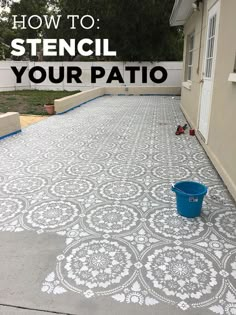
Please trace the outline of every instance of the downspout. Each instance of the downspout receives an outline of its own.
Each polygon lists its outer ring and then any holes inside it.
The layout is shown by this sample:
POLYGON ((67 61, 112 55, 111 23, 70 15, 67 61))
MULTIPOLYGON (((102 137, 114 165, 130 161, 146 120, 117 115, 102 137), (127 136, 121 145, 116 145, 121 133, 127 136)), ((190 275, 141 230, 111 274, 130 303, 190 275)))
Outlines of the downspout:
POLYGON ((204 0, 202 0, 202 13, 201 26, 200 39, 199 52, 198 59, 197 74, 199 74, 200 66, 201 55, 202 43, 203 27, 204 11, 204 0))

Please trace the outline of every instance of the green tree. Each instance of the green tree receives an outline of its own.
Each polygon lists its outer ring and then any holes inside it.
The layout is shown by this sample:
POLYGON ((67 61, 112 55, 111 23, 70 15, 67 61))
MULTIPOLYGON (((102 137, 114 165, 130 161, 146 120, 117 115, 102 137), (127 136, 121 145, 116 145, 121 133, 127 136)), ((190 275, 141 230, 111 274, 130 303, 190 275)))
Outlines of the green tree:
MULTIPOLYGON (((117 51, 117 58, 106 58, 106 60, 143 61, 157 61, 182 60, 183 34, 181 28, 171 28, 169 25, 169 18, 175 0, 75 0, 22 0, 18 3, 11 4, 11 14, 9 15, 6 28, 11 33, 3 35, 8 45, 15 36, 25 39, 28 38, 62 38, 66 40, 88 38, 94 39, 99 38, 108 38, 110 41, 110 49, 117 51), (39 30, 33 30, 28 27, 26 30, 17 30, 13 32, 9 26, 12 22, 12 13, 17 15, 24 14, 29 16, 34 14, 39 15, 47 14, 54 15, 59 14, 63 16, 57 30, 52 28, 48 30, 44 27, 39 30), (96 21, 100 19, 92 30, 84 30, 78 23, 76 30, 70 30, 70 22, 66 17, 75 13, 81 17, 88 14, 92 15, 96 21)), ((74 58, 67 54, 63 57, 48 57, 44 60, 71 60, 74 58)), ((80 57, 80 61, 87 59, 80 57)), ((93 60, 102 59, 93 57, 93 60)), ((2 22, 0 20, 0 31, 2 22)))
POLYGON ((16 34, 11 28, 11 24, 9 20, 9 13, 4 11, 0 14, 0 59, 10 58, 10 50, 11 41, 15 38, 16 34))
POLYGON ((64 39, 89 37, 93 39, 98 38, 109 38, 111 43, 111 49, 117 50, 119 60, 133 61, 152 60, 150 61, 177 60, 182 60, 183 37, 181 28, 171 28, 169 24, 169 18, 174 4, 174 0, 111 0, 51 0, 50 3, 55 8, 55 12, 58 12, 64 16, 71 14, 79 14, 80 16, 88 14, 100 19, 99 25, 100 29, 95 28, 85 31, 81 28, 69 31, 69 22, 63 18, 58 31, 52 31, 51 37, 60 35, 64 39))
MULTIPOLYGON (((10 13, 5 11, 0 15, 0 37, 5 44, 11 45, 11 41, 15 38, 20 38, 24 39, 31 38, 37 38, 42 37, 43 29, 36 30, 29 27, 25 29, 12 29, 13 25, 13 15, 27 15, 26 22, 31 15, 40 15, 47 14, 48 8, 48 4, 47 0, 22 0, 19 2, 13 2, 15 1, 10 2, 10 13)), ((29 48, 26 44, 27 55, 28 54, 29 48)), ((10 48, 7 53, 10 58, 10 48)), ((18 58, 13 58, 16 59, 18 58)), ((33 59, 35 58, 30 58, 33 59)))

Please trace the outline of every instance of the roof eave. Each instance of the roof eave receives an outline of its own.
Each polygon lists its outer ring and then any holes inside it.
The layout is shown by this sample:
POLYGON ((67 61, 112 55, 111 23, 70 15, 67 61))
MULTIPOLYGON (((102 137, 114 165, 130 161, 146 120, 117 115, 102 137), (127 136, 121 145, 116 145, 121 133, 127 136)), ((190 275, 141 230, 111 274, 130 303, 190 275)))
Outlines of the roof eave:
POLYGON ((188 19, 191 15, 193 11, 192 4, 195 1, 193 0, 175 0, 174 6, 172 12, 170 19, 170 25, 173 26, 177 26, 184 25, 187 21, 188 19))

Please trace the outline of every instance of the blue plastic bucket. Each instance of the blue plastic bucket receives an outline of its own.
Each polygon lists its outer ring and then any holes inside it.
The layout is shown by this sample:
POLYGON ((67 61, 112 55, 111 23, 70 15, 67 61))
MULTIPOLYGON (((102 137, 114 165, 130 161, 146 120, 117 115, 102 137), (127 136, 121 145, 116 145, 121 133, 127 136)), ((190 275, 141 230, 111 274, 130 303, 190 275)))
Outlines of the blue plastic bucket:
POLYGON ((204 197, 207 193, 207 189, 208 190, 206 186, 200 183, 191 181, 183 181, 175 183, 172 187, 172 191, 176 193, 177 210, 179 214, 185 217, 192 218, 200 216, 204 197))

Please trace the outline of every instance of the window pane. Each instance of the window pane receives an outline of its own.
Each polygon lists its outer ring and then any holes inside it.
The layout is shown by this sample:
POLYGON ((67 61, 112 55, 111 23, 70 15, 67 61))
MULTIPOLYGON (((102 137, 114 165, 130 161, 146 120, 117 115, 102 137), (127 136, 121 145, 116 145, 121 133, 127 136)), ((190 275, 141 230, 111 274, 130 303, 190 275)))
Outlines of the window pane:
POLYGON ((193 56, 193 52, 190 52, 189 55, 189 65, 192 65, 193 56))
POLYGON ((194 39, 193 34, 190 38, 190 50, 193 50, 194 44, 194 39))
POLYGON ((212 60, 214 59, 209 59, 209 73, 208 77, 210 78, 211 77, 212 69, 212 60))
POLYGON ((213 57, 214 47, 214 38, 215 40, 214 36, 211 40, 211 50, 210 57, 213 57))
POLYGON ((188 75, 187 79, 190 80, 191 80, 192 72, 192 67, 189 66, 188 69, 188 75))
POLYGON ((209 70, 209 66, 208 59, 206 61, 205 76, 208 77, 209 73, 208 75, 209 70))
POLYGON ((191 80, 192 74, 193 55, 194 45, 194 33, 193 33, 188 36, 187 41, 186 64, 186 78, 187 80, 191 80))
POLYGON ((214 36, 215 35, 216 21, 216 15, 213 15, 215 16, 211 19, 213 20, 212 25, 213 23, 212 28, 212 35, 210 36, 214 36))
POLYGON ((208 37, 209 39, 212 35, 212 26, 213 22, 211 17, 209 24, 209 30, 208 37))

